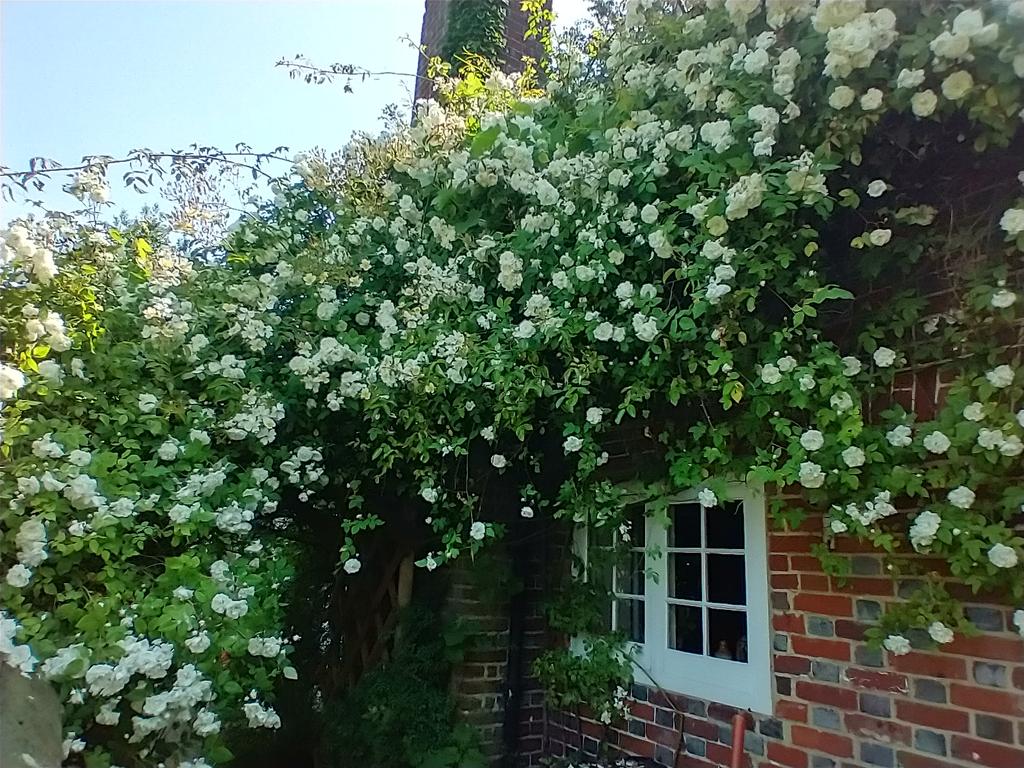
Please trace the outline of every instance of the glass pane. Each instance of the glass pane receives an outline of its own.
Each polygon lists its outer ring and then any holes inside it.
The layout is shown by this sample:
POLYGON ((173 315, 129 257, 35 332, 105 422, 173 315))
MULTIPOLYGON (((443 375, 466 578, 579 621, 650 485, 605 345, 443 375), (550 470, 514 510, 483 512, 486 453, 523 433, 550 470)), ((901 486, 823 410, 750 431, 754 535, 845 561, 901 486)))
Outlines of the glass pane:
POLYGON ((745 605, 745 563, 744 556, 737 555, 707 554, 708 602, 745 605))
POLYGON ((703 654, 703 640, 702 609, 692 606, 668 604, 669 634, 668 642, 670 648, 690 653, 703 654))
POLYGON ((701 507, 695 502, 689 503, 672 505, 670 511, 669 546, 679 548, 699 548, 701 544, 701 507))
POLYGON ((725 502, 718 507, 708 509, 706 513, 707 527, 707 548, 744 549, 744 523, 742 502, 725 502))
POLYGON ((640 600, 618 599, 615 603, 615 616, 616 624, 615 629, 624 633, 629 640, 639 643, 644 643, 644 628, 645 606, 644 602, 640 600))
POLYGON ((718 658, 746 663, 748 658, 746 618, 746 612, 720 609, 709 609, 709 628, 708 633, 709 647, 712 651, 712 655, 718 658))
POLYGON ((702 578, 700 558, 700 554, 683 554, 673 553, 668 555, 669 561, 669 596, 676 599, 702 600, 701 583, 702 578))
POLYGON ((646 525, 645 506, 642 504, 634 504, 626 507, 626 520, 629 524, 629 542, 630 546, 643 548, 645 545, 645 529, 646 525))
POLYGON ((633 595, 641 595, 645 594, 644 552, 629 551, 624 553, 616 568, 616 579, 614 587, 614 592, 633 595))

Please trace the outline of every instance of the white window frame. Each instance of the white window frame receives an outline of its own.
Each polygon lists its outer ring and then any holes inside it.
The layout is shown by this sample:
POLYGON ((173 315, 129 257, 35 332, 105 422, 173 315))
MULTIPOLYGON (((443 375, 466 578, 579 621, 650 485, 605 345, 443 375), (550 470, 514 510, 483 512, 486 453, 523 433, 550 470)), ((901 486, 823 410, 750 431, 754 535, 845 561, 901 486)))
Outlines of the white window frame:
MULTIPOLYGON (((675 650, 668 646, 669 631, 668 618, 669 605, 710 601, 678 601, 668 597, 668 529, 650 516, 645 516, 645 545, 650 554, 644 559, 648 577, 645 582, 644 643, 629 642, 636 659, 634 678, 641 683, 651 682, 666 690, 763 714, 771 714, 773 710, 771 648, 772 639, 767 560, 767 535, 763 487, 741 483, 728 483, 725 501, 741 501, 744 515, 744 548, 748 659, 745 663, 675 650)), ((586 563, 587 530, 581 526, 576 533, 575 543, 578 553, 586 563)), ((697 494, 696 490, 664 498, 669 504, 697 502, 697 494)), ((706 597, 707 581, 705 572, 702 576, 702 597, 706 597)), ((706 548, 702 532, 701 549, 714 553, 715 549, 706 548)))

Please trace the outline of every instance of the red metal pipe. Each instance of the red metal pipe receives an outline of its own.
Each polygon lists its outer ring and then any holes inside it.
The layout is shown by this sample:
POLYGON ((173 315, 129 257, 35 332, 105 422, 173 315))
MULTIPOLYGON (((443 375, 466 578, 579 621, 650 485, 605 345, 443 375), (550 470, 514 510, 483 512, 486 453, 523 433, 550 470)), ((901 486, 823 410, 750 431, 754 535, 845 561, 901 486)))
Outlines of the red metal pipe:
POLYGON ((732 719, 733 734, 731 754, 730 768, 741 768, 745 753, 744 746, 744 738, 747 725, 746 715, 738 713, 732 719))

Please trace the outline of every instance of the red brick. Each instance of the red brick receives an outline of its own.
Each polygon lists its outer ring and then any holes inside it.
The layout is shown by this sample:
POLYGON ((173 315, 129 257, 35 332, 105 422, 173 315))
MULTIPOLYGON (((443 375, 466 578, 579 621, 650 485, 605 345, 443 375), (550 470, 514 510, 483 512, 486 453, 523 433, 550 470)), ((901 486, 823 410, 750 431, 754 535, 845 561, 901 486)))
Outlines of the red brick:
POLYGON ((841 757, 853 757, 852 741, 849 737, 837 734, 820 731, 803 725, 795 724, 791 730, 793 745, 804 747, 814 751, 826 753, 841 757))
POLYGON ((825 658, 843 661, 849 661, 851 657, 851 648, 849 642, 842 640, 835 640, 795 635, 790 638, 793 652, 804 656, 825 658))
POLYGON ((793 603, 794 609, 824 615, 843 617, 852 617, 852 600, 849 596, 814 594, 799 594, 794 597, 793 603))
POLYGON ((798 588, 799 582, 799 578, 797 574, 789 573, 779 573, 777 574, 772 574, 770 578, 770 584, 773 589, 794 589, 798 588))
POLYGON ((810 555, 793 555, 789 557, 791 570, 796 571, 818 573, 822 573, 822 566, 819 559, 810 555))
POLYGON ((677 763, 678 768, 717 768, 710 763, 697 756, 684 753, 681 754, 677 763))
MULTIPOLYGON (((723 744, 714 742, 708 742, 706 746, 706 752, 707 756, 715 766, 725 766, 730 764, 731 758, 731 746, 727 746, 723 744)), ((741 760, 740 765, 744 768, 749 768, 751 764, 749 755, 744 754, 741 760)))
POLYGON ((904 724, 859 713, 845 713, 844 722, 848 731, 857 736, 866 737, 872 740, 893 743, 909 744, 911 739, 911 728, 904 724))
POLYGON ((968 732, 969 728, 969 716, 967 712, 960 710, 908 701, 896 701, 896 715, 899 720, 949 731, 968 732))
MULTIPOLYGON (((778 673, 793 674, 802 675, 809 674, 811 665, 810 659, 798 656, 776 655, 774 658, 774 671, 778 673)), ((797 635, 792 638, 797 640, 797 635)))
POLYGON ((837 637, 859 641, 864 639, 867 626, 852 620, 846 619, 839 619, 835 621, 835 632, 837 637))
POLYGON ((779 554, 771 554, 769 557, 769 571, 773 573, 784 572, 789 571, 789 558, 787 555, 779 554))
POLYGON ((655 750, 655 743, 635 737, 631 734, 620 732, 618 736, 618 748, 623 751, 636 756, 649 758, 653 758, 655 750))
POLYGON ((953 757, 970 762, 973 765, 980 765, 992 768, 1021 768, 1024 764, 1024 748, 1016 748, 973 739, 965 736, 955 735, 952 739, 951 750, 953 757))
POLYGON ((822 537, 808 534, 771 534, 769 540, 771 553, 796 553, 803 554, 811 551, 812 546, 822 543, 822 537))
POLYGON ((923 755, 904 752, 898 752, 898 765, 902 768, 960 768, 960 766, 943 761, 938 760, 934 757, 930 755, 923 755))
POLYGON ((704 720, 694 719, 687 717, 684 724, 684 732, 689 735, 693 735, 705 739, 717 739, 718 735, 718 727, 712 723, 704 720))
POLYGON ((857 694, 853 689, 836 687, 808 681, 800 680, 796 682, 796 694, 799 698, 816 703, 820 703, 849 710, 855 710, 857 706, 857 694))
POLYGON ((1019 717, 1024 715, 1024 695, 1013 692, 996 691, 989 688, 980 688, 953 682, 951 686, 951 702, 956 705, 976 710, 1019 717))
POLYGON ((776 631, 802 633, 805 631, 804 617, 800 614, 782 613, 777 613, 772 617, 773 627, 776 631))
POLYGON ((949 656, 916 652, 911 652, 901 656, 894 656, 890 655, 889 664, 893 669, 911 674, 933 677, 952 679, 967 679, 966 665, 963 659, 949 656))
POLYGON ((849 667, 845 672, 846 679, 855 687, 873 690, 879 690, 894 693, 906 693, 908 689, 908 682, 905 675, 891 672, 853 667, 849 667))
POLYGON ((1015 688, 1024 690, 1024 666, 1020 667, 1016 667, 1013 671, 1012 676, 1012 682, 1015 688))
POLYGON ((678 732, 671 729, 659 726, 653 723, 646 723, 645 730, 647 739, 651 740, 658 744, 669 747, 674 749, 679 742, 680 736, 678 732))
POLYGON ((805 723, 807 722, 808 712, 808 707, 806 704, 789 700, 779 700, 775 706, 775 714, 779 719, 805 723))
POLYGON ((943 650, 949 653, 967 655, 989 660, 999 660, 1015 662, 1024 662, 1024 643, 1019 639, 996 637, 989 635, 971 637, 957 636, 954 641, 944 646, 943 650))
POLYGON ((850 577, 845 580, 841 587, 836 579, 832 577, 831 584, 832 591, 861 595, 894 596, 895 582, 891 577, 850 577))
POLYGON ((629 712, 636 718, 647 721, 654 721, 654 707, 649 704, 635 700, 630 700, 628 707, 629 712))
POLYGON ((803 573, 799 575, 800 589, 805 591, 818 592, 830 592, 830 586, 829 577, 823 574, 813 573, 803 573))
POLYGON ((768 743, 767 750, 767 756, 773 763, 790 768, 806 768, 808 763, 808 754, 802 751, 782 744, 778 742, 773 741, 768 743))

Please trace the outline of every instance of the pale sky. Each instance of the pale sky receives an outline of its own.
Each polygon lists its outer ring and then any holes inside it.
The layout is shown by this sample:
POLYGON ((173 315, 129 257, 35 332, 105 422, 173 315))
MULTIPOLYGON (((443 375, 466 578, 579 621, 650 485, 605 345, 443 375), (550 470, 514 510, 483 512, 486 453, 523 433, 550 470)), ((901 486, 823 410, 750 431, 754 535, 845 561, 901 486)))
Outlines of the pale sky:
MULTIPOLYGON (((418 53, 403 36, 419 42, 424 0, 332 0, 291 2, 156 0, 83 0, 79 2, 52 2, 45 0, 0 0, 0 164, 21 169, 33 155, 77 163, 84 154, 118 155, 138 146, 155 150, 182 149, 194 142, 226 149, 241 141, 260 151, 287 144, 293 152, 315 146, 337 150, 355 130, 377 131, 382 110, 389 103, 410 104, 412 78, 391 77, 354 85, 355 93, 344 93, 341 85, 314 86, 289 79, 285 70, 273 66, 279 58, 303 54, 317 64, 352 63, 376 70, 415 72, 418 53)), ((582 17, 587 0, 554 0, 562 24, 582 17)), ((130 193, 115 185, 114 201, 133 209, 143 204, 129 199, 130 193)), ((23 206, 5 205, 0 221, 22 212, 23 206)), ((64 208, 65 194, 46 197, 64 208)))

